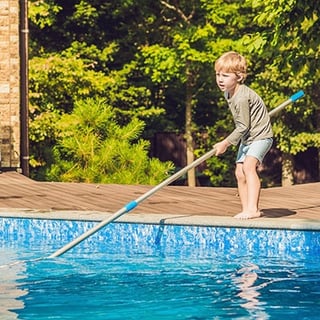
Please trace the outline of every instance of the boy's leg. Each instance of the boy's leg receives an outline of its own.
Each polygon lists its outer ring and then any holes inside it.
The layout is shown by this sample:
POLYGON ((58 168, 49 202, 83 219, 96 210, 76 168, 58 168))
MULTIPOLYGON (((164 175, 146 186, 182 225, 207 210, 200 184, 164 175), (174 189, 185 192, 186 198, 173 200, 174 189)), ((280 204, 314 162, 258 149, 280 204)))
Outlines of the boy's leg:
POLYGON ((257 173, 257 167, 259 160, 254 157, 250 156, 246 156, 242 168, 245 178, 245 185, 242 185, 243 188, 242 193, 243 201, 240 194, 240 189, 239 192, 240 198, 242 202, 243 206, 242 212, 236 215, 235 218, 244 219, 256 218, 261 216, 261 213, 258 208, 259 199, 261 186, 259 177, 257 173), (246 199, 244 198, 246 195, 246 199))
POLYGON ((237 162, 241 161, 243 162, 242 169, 245 179, 246 187, 245 191, 242 191, 244 197, 246 191, 247 199, 241 199, 244 207, 242 212, 236 215, 235 218, 244 219, 256 218, 261 216, 258 206, 260 194, 261 185, 259 177, 257 171, 257 165, 262 162, 265 156, 271 147, 273 141, 271 137, 267 139, 261 140, 254 142, 248 146, 240 145, 239 151, 238 153, 237 162))
POLYGON ((235 175, 237 180, 238 192, 239 195, 242 208, 242 209, 241 213, 246 212, 248 207, 247 200, 248 196, 247 191, 247 187, 246 178, 243 169, 243 163, 239 162, 237 163, 236 164, 235 175))

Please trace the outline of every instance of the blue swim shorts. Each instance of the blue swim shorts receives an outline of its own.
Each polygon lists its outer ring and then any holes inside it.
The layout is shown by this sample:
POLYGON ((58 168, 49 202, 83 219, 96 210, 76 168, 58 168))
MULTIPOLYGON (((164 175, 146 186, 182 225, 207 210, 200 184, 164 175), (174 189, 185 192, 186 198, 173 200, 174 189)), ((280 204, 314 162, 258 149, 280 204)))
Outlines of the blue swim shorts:
POLYGON ((255 141, 248 145, 242 144, 243 143, 240 144, 236 160, 236 163, 243 163, 246 156, 250 156, 254 157, 259 160, 261 164, 265 156, 272 146, 273 140, 272 138, 266 138, 268 139, 264 139, 255 141))

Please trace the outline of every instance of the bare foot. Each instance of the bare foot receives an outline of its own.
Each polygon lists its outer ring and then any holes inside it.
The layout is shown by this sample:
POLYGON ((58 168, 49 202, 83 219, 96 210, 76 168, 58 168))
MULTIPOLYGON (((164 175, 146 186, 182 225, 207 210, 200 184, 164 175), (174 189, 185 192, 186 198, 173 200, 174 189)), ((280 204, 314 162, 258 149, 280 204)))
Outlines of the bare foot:
POLYGON ((234 216, 234 218, 239 219, 245 220, 250 219, 257 218, 261 217, 262 213, 261 211, 257 211, 257 212, 250 213, 246 212, 241 212, 238 214, 234 216))

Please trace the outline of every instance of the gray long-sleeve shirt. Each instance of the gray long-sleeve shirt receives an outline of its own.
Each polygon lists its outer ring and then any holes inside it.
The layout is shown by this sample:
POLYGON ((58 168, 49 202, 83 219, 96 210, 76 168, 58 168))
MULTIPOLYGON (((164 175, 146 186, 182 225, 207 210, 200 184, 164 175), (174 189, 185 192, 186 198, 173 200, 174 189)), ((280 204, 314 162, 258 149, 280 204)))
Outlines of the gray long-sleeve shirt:
POLYGON ((236 145, 241 141, 244 144, 248 145, 254 141, 273 137, 272 127, 267 109, 261 97, 254 91, 242 83, 235 94, 229 99, 227 91, 225 92, 225 96, 234 119, 235 127, 234 131, 226 138, 231 144, 236 145))

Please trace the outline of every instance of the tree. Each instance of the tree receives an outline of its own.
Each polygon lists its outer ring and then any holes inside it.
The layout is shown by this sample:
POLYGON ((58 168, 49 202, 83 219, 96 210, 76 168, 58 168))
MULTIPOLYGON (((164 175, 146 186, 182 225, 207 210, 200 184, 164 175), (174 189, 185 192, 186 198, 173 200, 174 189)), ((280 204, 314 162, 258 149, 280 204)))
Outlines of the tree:
POLYGON ((163 163, 156 159, 148 157, 149 141, 139 138, 145 125, 143 121, 134 118, 125 125, 121 126, 115 121, 116 115, 115 111, 103 101, 90 98, 75 102, 75 107, 72 113, 62 115, 56 124, 57 134, 56 144, 53 148, 54 162, 48 170, 47 174, 50 180, 95 183, 141 184, 154 185, 167 178, 173 169, 173 165, 169 162, 163 163))
POLYGON ((30 141, 32 177, 41 180, 46 179, 47 166, 50 166, 53 160, 52 147, 56 142, 56 122, 59 116, 73 111, 76 101, 83 100, 87 98, 103 98, 108 104, 113 106, 119 121, 124 124, 131 119, 138 116, 142 119, 150 119, 158 117, 165 110, 153 106, 151 100, 151 94, 147 87, 130 84, 130 77, 136 72, 134 63, 125 65, 122 70, 109 70, 106 66, 103 73, 97 66, 112 60, 117 51, 117 47, 112 43, 101 51, 94 45, 88 46, 83 43, 74 42, 71 47, 59 53, 44 53, 39 57, 33 57, 30 61, 30 141))
MULTIPOLYGON (((103 99, 114 108, 119 123, 124 125, 134 117, 151 122, 164 112, 164 109, 155 106, 152 102, 151 92, 139 78, 135 61, 130 59, 135 54, 133 49, 131 55, 123 54, 129 44, 123 39, 116 39, 115 36, 122 36, 125 29, 123 23, 113 23, 123 15, 131 14, 127 3, 96 1, 75 1, 45 0, 45 1, 30 1, 30 26, 31 32, 30 59, 30 107, 31 177, 42 180, 46 178, 47 169, 54 160, 52 151, 56 141, 56 123, 60 116, 66 113, 72 113, 76 101, 83 100, 87 98, 103 99), (106 18, 110 26, 117 26, 120 30, 112 30, 107 34, 105 26, 106 18)), ((129 7, 138 5, 133 2, 129 7)))
POLYGON ((320 76, 319 70, 320 64, 319 60, 320 42, 318 35, 320 31, 320 12, 318 1, 288 1, 272 0, 267 2, 260 0, 254 1, 247 0, 259 12, 254 20, 261 29, 250 36, 246 35, 244 42, 253 54, 258 54, 261 59, 266 62, 264 69, 258 76, 258 83, 264 86, 268 96, 272 98, 267 101, 271 104, 283 100, 296 91, 303 89, 306 94, 303 102, 300 101, 289 108, 290 112, 284 113, 273 125, 279 148, 283 153, 283 164, 282 185, 293 184, 293 155, 303 151, 312 146, 320 148, 319 122, 320 116, 319 107, 320 101, 320 96, 316 87, 320 76), (272 96, 271 92, 278 92, 272 96))
MULTIPOLYGON (((213 71, 212 64, 215 57, 215 52, 212 41, 216 36, 217 29, 207 22, 205 12, 201 6, 194 1, 161 1, 163 8, 163 20, 168 21, 166 41, 165 42, 142 46, 141 53, 144 59, 145 71, 151 78, 154 83, 159 83, 166 84, 167 94, 173 85, 184 92, 181 103, 185 107, 184 126, 187 154, 186 152, 187 165, 194 161, 195 132, 199 129, 194 119, 200 95, 206 90, 211 93, 211 88, 213 71)), ((188 171, 188 186, 195 186, 195 169, 188 171)))
MULTIPOLYGON (((126 0, 113 1, 93 0, 51 0, 37 1, 31 0, 31 42, 30 81, 31 121, 30 126, 34 171, 38 177, 45 178, 46 169, 53 163, 52 147, 56 142, 56 124, 63 114, 72 114, 75 104, 88 98, 103 99, 115 112, 118 124, 125 126, 136 117, 145 122, 143 138, 151 138, 153 133, 159 131, 184 131, 188 146, 188 162, 192 162, 193 156, 202 153, 233 129, 233 123, 226 108, 226 104, 214 81, 213 61, 222 53, 229 50, 235 50, 245 55, 249 61, 249 76, 246 82, 262 96, 269 107, 277 105, 297 90, 304 89, 307 96, 293 105, 273 123, 278 144, 284 155, 292 155, 312 145, 317 145, 319 95, 315 89, 314 79, 319 79, 318 63, 319 41, 316 36, 319 30, 319 11, 315 0, 310 2, 273 0, 266 2, 259 0, 239 0, 235 1, 213 0, 188 1, 182 0, 142 1, 126 0), (200 143, 200 150, 193 150, 195 143, 200 143), (303 107, 304 101, 309 107, 303 107)), ((231 153, 221 158, 213 157, 207 161, 208 173, 213 185, 233 185, 231 153)), ((194 185, 194 176, 191 172, 189 185, 194 185)))
MULTIPOLYGON (((214 38, 208 39, 214 58, 214 60, 227 51, 233 50, 245 55, 249 59, 251 58, 243 44, 242 38, 244 34, 250 33, 254 30, 255 26, 251 23, 256 13, 246 1, 203 0, 201 2, 202 8, 205 13, 206 23, 212 27, 216 32, 214 38)), ((211 123, 207 124, 203 122, 202 130, 207 133, 199 140, 199 147, 195 154, 202 153, 218 141, 226 137, 233 129, 234 124, 230 113, 227 109, 227 104, 220 91, 212 92, 211 108, 216 109, 211 123)), ((234 156, 235 148, 231 147, 222 157, 212 157, 206 161, 206 167, 203 173, 209 177, 210 181, 213 186, 236 186, 234 174, 234 156)), ((250 76, 247 82, 254 81, 250 76)), ((212 85, 216 87, 215 81, 212 85)), ((211 71, 214 72, 212 65, 211 71)))

